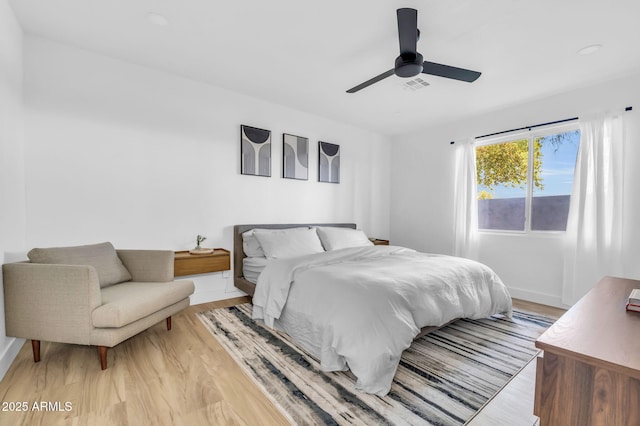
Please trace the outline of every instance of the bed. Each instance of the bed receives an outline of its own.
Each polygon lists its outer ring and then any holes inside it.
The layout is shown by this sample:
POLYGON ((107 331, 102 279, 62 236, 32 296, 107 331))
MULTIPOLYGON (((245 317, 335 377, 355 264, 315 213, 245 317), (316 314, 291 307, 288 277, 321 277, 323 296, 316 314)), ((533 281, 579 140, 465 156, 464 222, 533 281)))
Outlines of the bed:
POLYGON ((253 317, 271 327, 285 332, 301 347, 320 360, 322 369, 326 371, 350 370, 356 378, 356 389, 382 396, 388 393, 402 353, 417 336, 460 318, 481 318, 498 313, 511 314, 511 299, 506 288, 495 273, 485 265, 466 259, 449 256, 420 253, 407 248, 395 246, 373 246, 352 223, 339 224, 239 225, 234 226, 234 285, 253 297, 253 317), (358 235, 357 244, 342 244, 341 239, 333 240, 333 235, 358 235), (243 267, 248 260, 254 262, 255 270, 243 267), (284 234, 296 237, 292 240, 278 240, 284 234), (292 241, 291 248, 283 247, 282 241, 292 241), (255 247, 265 251, 254 255, 255 247))

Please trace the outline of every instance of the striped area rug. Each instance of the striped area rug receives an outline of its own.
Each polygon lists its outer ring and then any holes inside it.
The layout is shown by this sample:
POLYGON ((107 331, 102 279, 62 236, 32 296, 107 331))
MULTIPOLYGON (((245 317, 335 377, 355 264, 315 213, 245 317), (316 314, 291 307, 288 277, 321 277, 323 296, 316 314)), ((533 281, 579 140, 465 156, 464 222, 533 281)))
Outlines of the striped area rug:
POLYGON ((496 316, 480 320, 460 320, 416 340, 403 354, 390 393, 383 398, 354 390, 355 378, 348 372, 321 372, 317 360, 291 342, 287 335, 266 328, 251 319, 251 303, 228 308, 218 309, 198 314, 204 324, 234 358, 295 425, 463 425, 521 369, 537 354, 533 341, 552 324, 553 319, 533 314, 515 311, 512 319, 496 316))

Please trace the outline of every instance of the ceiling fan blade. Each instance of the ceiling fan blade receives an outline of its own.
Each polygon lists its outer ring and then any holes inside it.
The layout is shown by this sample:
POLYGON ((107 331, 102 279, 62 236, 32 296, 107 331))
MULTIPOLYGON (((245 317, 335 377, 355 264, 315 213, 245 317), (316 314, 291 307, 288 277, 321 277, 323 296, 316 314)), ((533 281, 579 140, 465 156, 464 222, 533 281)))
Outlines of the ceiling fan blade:
POLYGON ((401 55, 409 53, 415 54, 417 50, 418 29, 417 28, 417 10, 409 8, 402 8, 397 10, 398 29, 400 53, 401 55))
POLYGON ((354 93, 369 86, 382 80, 392 75, 394 75, 394 69, 385 72, 371 79, 352 88, 346 91, 348 93, 354 93))
POLYGON ((422 73, 432 75, 453 79, 468 82, 473 82, 480 77, 481 73, 476 71, 469 70, 455 67, 436 63, 425 61, 424 60, 422 73))

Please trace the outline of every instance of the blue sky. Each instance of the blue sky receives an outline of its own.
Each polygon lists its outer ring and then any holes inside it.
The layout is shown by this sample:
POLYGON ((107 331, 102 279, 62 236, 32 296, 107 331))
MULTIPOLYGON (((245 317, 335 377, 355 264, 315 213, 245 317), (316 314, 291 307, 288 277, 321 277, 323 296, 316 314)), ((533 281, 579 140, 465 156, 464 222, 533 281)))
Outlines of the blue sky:
MULTIPOLYGON (((534 196, 569 195, 571 192, 576 159, 579 142, 579 133, 571 134, 570 139, 565 139, 557 148, 551 144, 548 138, 543 139, 541 151, 542 155, 542 171, 541 176, 544 189, 534 188, 534 196)), ((526 196, 526 189, 514 188, 499 186, 493 192, 495 198, 509 198, 522 197, 526 196)), ((478 186, 478 193, 485 187, 478 186)))

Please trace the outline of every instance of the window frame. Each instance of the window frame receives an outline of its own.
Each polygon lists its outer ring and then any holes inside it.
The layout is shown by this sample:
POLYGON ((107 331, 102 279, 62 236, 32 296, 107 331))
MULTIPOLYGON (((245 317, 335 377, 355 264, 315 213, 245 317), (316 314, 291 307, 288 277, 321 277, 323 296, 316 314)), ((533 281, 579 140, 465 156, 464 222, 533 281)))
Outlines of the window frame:
MULTIPOLYGON (((527 139, 528 143, 528 153, 527 176, 525 202, 525 209, 524 230, 518 230, 483 229, 476 223, 476 232, 480 233, 495 234, 520 235, 551 236, 565 234, 567 230, 532 230, 531 225, 533 193, 533 172, 534 140, 538 137, 545 137, 550 135, 580 130, 578 120, 574 122, 564 123, 527 129, 522 131, 512 132, 504 135, 490 136, 476 140, 474 143, 474 161, 477 168, 477 161, 475 158, 475 149, 478 147, 511 142, 523 139, 527 139)), ((574 182, 575 180, 575 168, 577 165, 577 157, 574 166, 574 182)), ((476 179, 476 190, 477 192, 478 183, 476 179)), ((477 208, 477 196, 476 198, 476 210, 477 208)), ((571 194, 569 194, 570 198, 571 204, 571 194)))

